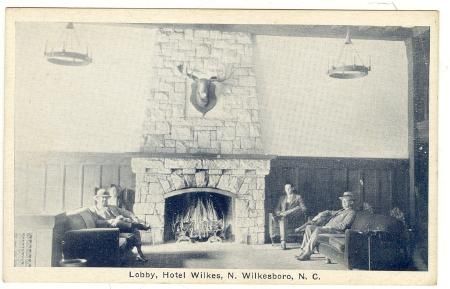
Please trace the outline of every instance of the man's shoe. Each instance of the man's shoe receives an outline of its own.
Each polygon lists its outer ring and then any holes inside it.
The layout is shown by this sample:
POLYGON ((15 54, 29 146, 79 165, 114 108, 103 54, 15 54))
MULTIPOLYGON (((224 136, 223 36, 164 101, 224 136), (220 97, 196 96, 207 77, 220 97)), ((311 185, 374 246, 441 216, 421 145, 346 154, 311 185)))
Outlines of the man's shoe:
POLYGON ((147 231, 151 229, 150 226, 149 226, 145 224, 139 223, 137 223, 133 226, 139 230, 143 230, 147 231))
POLYGON ((297 260, 302 261, 310 260, 310 255, 305 253, 301 254, 297 259, 297 260))
POLYGON ((299 258, 301 256, 305 253, 303 249, 300 249, 300 250, 299 254, 294 256, 295 258, 299 258))
POLYGON ((281 241, 281 248, 282 250, 286 250, 286 242, 285 241, 281 241))
POLYGON ((142 262, 146 262, 149 260, 144 257, 146 256, 137 255, 136 257, 136 261, 142 262))
POLYGON ((310 257, 308 256, 304 256, 296 258, 297 260, 302 261, 306 261, 310 260, 310 257))

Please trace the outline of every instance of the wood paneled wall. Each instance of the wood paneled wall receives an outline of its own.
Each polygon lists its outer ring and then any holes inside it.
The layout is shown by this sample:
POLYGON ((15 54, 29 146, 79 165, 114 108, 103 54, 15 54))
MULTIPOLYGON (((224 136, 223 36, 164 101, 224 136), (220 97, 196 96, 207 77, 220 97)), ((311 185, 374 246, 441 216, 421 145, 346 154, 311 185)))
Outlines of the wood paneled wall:
POLYGON ((15 160, 15 206, 17 214, 40 213, 54 213, 92 205, 95 187, 104 187, 114 184, 134 189, 135 185, 135 177, 131 170, 131 156, 126 154, 83 153, 17 153, 15 160))
POLYGON ((408 160, 384 159, 323 158, 281 157, 271 160, 271 172, 266 178, 266 212, 273 211, 280 197, 284 192, 284 185, 291 182, 303 198, 309 211, 309 215, 313 216, 321 211, 329 209, 338 209, 342 206, 338 198, 345 191, 350 191, 356 194, 358 198, 356 205, 359 209, 363 202, 369 203, 377 213, 388 214, 392 208, 399 207, 406 215, 408 211, 408 160))
MULTIPOLYGON (((266 196, 265 205, 267 213, 272 212, 283 192, 285 183, 292 183, 304 199, 310 215, 312 216, 323 210, 340 208, 340 201, 338 197, 345 191, 351 191, 358 196, 357 207, 366 202, 373 206, 376 212, 387 214, 394 207, 398 207, 405 213, 408 221, 408 188, 409 184, 408 165, 408 160, 375 159, 324 158, 288 157, 278 157, 271 160, 270 174, 266 178, 266 196)), ((92 205, 95 187, 108 186, 113 183, 133 189, 135 188, 135 178, 130 167, 133 154, 75 153, 51 153, 47 154, 17 154, 15 165, 15 198, 17 214, 44 213, 51 213, 64 211, 92 205)))

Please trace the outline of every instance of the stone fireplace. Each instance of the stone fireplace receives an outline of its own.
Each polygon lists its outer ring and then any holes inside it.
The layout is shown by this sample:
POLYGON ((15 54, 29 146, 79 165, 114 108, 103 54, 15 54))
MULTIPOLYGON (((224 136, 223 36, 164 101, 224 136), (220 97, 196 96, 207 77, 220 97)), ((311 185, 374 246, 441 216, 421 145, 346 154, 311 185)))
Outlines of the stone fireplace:
POLYGON ((265 224, 265 211, 264 207, 265 193, 265 177, 269 172, 270 159, 229 158, 225 159, 219 158, 200 158, 187 157, 165 157, 133 158, 131 167, 136 175, 136 191, 134 212, 152 226, 152 231, 143 238, 153 243, 162 243, 168 234, 167 230, 170 224, 164 224, 167 219, 166 212, 166 202, 169 198, 179 195, 195 193, 207 193, 230 197, 229 209, 227 213, 228 217, 229 229, 231 233, 229 240, 241 243, 258 244, 264 244, 265 224))
POLYGON ((264 244, 265 224, 265 177, 269 172, 270 159, 264 156, 261 141, 258 102, 253 60, 254 38, 249 33, 193 29, 192 26, 185 28, 162 27, 156 31, 154 63, 154 74, 150 80, 153 88, 147 97, 146 116, 143 128, 143 140, 142 151, 149 154, 149 157, 141 157, 132 159, 132 169, 136 176, 136 196, 134 212, 150 224, 153 230, 143 236, 144 241, 158 243, 173 239, 173 235, 168 231, 179 206, 183 206, 183 195, 189 199, 189 194, 206 194, 218 202, 224 211, 229 235, 227 239, 232 241, 253 244, 264 244), (193 107, 190 98, 194 81, 176 68, 180 65, 185 65, 196 71, 203 72, 205 79, 219 75, 223 67, 232 67, 232 74, 226 81, 216 86, 223 86, 221 91, 217 90, 217 105, 204 115, 193 107))

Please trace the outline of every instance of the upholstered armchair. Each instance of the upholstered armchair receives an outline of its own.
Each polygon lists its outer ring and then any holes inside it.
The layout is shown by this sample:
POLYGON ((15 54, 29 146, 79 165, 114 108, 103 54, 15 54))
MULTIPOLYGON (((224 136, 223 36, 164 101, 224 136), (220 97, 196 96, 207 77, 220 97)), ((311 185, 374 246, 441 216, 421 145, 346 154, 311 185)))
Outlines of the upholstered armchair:
POLYGON ((118 228, 96 228, 92 214, 89 209, 84 208, 74 212, 66 214, 66 229, 63 240, 63 251, 64 259, 87 259, 87 266, 97 267, 110 266, 116 266, 120 265, 122 257, 130 251, 131 247, 127 243, 126 238, 121 237, 118 228))
POLYGON ((333 261, 344 265, 350 269, 383 270, 394 270, 404 268, 409 264, 407 235, 404 223, 392 217, 378 214, 374 214, 366 212, 358 212, 356 218, 351 227, 342 234, 323 234, 319 235, 319 244, 318 249, 321 254, 325 255, 328 261, 333 261))

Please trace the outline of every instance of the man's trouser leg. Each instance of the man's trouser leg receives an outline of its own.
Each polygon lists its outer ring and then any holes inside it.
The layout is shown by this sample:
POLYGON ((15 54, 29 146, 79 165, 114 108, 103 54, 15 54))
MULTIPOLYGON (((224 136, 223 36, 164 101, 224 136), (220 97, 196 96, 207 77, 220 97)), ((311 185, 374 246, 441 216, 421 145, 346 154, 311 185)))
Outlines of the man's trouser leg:
POLYGON ((122 237, 126 238, 127 242, 127 245, 131 247, 137 247, 142 245, 141 238, 139 230, 135 229, 134 229, 130 231, 132 232, 122 233, 120 233, 120 237, 122 237))
POLYGON ((287 222, 287 218, 285 217, 281 217, 280 221, 279 219, 280 235, 281 245, 282 249, 286 249, 286 230, 288 225, 287 222))
POLYGON ((318 237, 320 234, 329 233, 339 233, 340 231, 334 229, 317 226, 318 227, 312 228, 310 230, 311 234, 307 243, 303 248, 306 255, 309 256, 313 254, 315 248, 318 244, 318 237))
POLYGON ((287 219, 285 217, 281 217, 279 221, 280 233, 280 237, 281 241, 286 241, 286 233, 287 223, 287 219))
POLYGON ((275 237, 278 236, 279 236, 279 223, 276 217, 271 213, 269 213, 269 232, 272 244, 274 244, 275 237))
POLYGON ((312 225, 307 225, 305 229, 305 230, 301 247, 301 250, 306 251, 309 246, 310 241, 313 233, 317 227, 318 226, 312 225))

